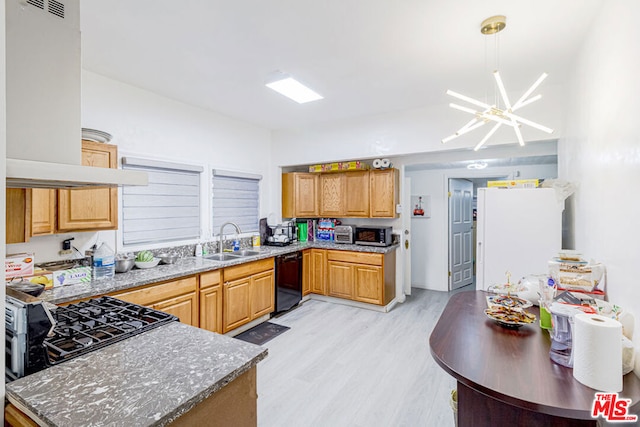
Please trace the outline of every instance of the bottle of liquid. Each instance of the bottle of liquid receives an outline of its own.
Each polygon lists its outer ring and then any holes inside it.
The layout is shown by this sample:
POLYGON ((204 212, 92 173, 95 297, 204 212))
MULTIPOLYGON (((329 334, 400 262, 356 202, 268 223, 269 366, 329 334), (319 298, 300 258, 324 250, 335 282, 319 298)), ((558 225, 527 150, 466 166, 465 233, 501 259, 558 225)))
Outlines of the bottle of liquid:
POLYGON ((115 274, 115 252, 103 241, 93 253, 93 266, 92 268, 93 280, 100 280, 113 278, 115 274))
POLYGON ((198 243, 195 248, 195 255, 196 257, 200 257, 202 256, 203 248, 201 243, 198 243))
POLYGON ((233 245, 233 251, 239 251, 240 249, 240 243, 239 236, 237 235, 234 236, 233 245))

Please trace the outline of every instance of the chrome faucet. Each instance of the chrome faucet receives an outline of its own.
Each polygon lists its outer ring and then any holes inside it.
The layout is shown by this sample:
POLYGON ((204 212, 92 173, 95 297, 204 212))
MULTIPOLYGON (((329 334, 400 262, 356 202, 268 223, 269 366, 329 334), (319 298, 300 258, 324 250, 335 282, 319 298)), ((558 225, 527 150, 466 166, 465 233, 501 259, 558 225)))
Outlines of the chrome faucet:
POLYGON ((226 222, 221 225, 219 235, 220 242, 219 243, 219 254, 223 254, 223 231, 224 227, 228 225, 232 225, 235 229, 237 234, 241 234, 241 231, 239 227, 236 223, 232 222, 226 222))

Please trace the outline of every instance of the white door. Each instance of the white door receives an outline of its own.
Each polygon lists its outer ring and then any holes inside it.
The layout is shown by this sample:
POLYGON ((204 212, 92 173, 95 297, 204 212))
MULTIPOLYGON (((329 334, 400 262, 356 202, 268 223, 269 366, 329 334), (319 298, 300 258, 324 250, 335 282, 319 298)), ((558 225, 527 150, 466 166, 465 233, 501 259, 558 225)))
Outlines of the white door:
POLYGON ((449 179, 449 290, 453 290, 473 283, 473 250, 472 227, 473 222, 472 213, 473 208, 472 204, 473 200, 473 182, 463 179, 449 179))

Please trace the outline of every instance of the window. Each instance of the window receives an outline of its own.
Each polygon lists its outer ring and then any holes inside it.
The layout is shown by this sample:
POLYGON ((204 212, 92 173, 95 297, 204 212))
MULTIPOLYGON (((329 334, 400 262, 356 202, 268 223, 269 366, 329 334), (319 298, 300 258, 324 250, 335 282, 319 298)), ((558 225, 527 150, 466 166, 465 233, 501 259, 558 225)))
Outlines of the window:
POLYGON ((138 158, 122 157, 122 168, 148 172, 149 186, 122 186, 122 235, 123 245, 196 239, 200 238, 200 177, 203 167, 138 158))
POLYGON ((229 221, 236 223, 243 233, 258 231, 259 215, 259 186, 262 176, 260 175, 232 172, 215 169, 212 174, 212 228, 214 235, 218 234, 221 225, 229 221))

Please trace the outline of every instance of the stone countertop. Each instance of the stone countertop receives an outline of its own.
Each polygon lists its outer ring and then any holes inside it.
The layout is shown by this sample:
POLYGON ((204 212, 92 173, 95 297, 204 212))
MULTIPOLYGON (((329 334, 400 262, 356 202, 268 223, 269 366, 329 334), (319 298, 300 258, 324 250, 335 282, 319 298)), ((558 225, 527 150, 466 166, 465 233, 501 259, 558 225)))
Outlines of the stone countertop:
POLYGON ((267 349, 262 347, 177 322, 173 322, 12 382, 5 385, 8 400, 35 420, 47 426, 91 426, 116 425, 139 426, 164 426, 188 411, 233 380, 250 369, 267 356, 267 349))
MULTIPOLYGON (((331 242, 313 241, 315 242, 298 242, 284 247, 268 246, 263 246, 259 248, 260 255, 243 257, 236 260, 222 262, 210 260, 200 257, 186 257, 179 259, 176 263, 168 265, 160 265, 147 269, 139 269, 135 268, 126 273, 116 273, 114 279, 105 279, 79 284, 55 287, 46 291, 39 298, 54 304, 60 304, 84 298, 107 294, 149 284, 165 281, 213 270, 232 266, 307 249, 314 248, 374 253, 386 253, 394 251, 400 246, 396 244, 388 247, 364 246, 352 244, 338 244, 331 242)), ((258 248, 248 248, 257 250, 258 248)))

